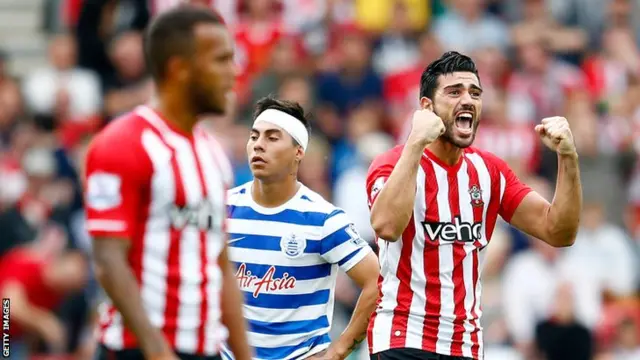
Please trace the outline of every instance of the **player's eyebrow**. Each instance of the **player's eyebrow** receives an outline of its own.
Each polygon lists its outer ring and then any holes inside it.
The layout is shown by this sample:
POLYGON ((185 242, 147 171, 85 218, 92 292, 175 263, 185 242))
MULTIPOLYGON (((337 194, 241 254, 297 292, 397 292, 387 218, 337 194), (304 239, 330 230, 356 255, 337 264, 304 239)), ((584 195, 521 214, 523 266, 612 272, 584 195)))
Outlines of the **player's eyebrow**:
MULTIPOLYGON (((465 88, 465 85, 462 83, 457 83, 445 87, 444 90, 446 91, 456 89, 461 89, 465 88)), ((471 83, 470 88, 477 91, 481 93, 483 92, 483 89, 477 85, 471 83)))
MULTIPOLYGON (((282 132, 281 130, 277 129, 268 129, 263 132, 268 135, 271 134, 281 134, 282 132)), ((262 132, 254 128, 251 129, 251 134, 258 134, 258 135, 262 132)))
POLYGON ((473 83, 470 87, 470 88, 475 90, 481 93, 483 92, 483 89, 481 87, 474 84, 473 83))

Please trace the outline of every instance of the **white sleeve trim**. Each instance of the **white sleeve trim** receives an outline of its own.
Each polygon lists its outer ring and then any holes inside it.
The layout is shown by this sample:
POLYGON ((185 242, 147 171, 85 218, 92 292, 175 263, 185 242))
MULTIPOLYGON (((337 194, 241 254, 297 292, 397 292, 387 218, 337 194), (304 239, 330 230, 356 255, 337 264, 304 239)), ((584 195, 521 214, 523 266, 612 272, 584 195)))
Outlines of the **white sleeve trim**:
POLYGON ((360 249, 357 254, 353 256, 350 260, 343 264, 342 263, 341 269, 345 272, 347 272, 365 258, 368 254, 372 252, 372 251, 371 247, 367 245, 367 246, 360 249))

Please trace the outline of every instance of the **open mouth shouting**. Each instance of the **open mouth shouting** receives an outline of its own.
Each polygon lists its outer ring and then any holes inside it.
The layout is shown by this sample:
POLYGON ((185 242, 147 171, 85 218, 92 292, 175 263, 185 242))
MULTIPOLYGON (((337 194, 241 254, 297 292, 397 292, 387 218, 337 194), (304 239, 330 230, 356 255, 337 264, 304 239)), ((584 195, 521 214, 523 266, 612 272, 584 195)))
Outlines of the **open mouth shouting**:
POLYGON ((464 136, 468 136, 472 135, 473 131, 473 112, 466 110, 456 112, 455 117, 455 125, 456 129, 460 134, 464 136))

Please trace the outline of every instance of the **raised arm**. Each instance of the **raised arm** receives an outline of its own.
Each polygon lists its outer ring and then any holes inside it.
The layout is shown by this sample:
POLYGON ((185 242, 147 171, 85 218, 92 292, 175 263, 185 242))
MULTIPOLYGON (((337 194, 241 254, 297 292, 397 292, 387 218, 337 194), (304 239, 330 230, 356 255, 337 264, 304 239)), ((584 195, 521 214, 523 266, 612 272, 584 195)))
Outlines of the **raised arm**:
POLYGON ((541 124, 536 126, 535 130, 541 136, 543 143, 558 154, 558 172, 555 193, 551 204, 537 193, 533 192, 527 194, 516 209, 510 221, 512 225, 521 230, 556 247, 570 246, 574 243, 578 229, 582 207, 582 189, 579 170, 578 158, 570 129, 567 120, 561 117, 544 118, 541 124))
POLYGON ((395 166, 391 169, 379 171, 373 170, 368 179, 368 187, 371 205, 371 224, 378 237, 395 243, 402 234, 410 220, 415 199, 417 175, 418 169, 425 147, 439 137, 445 130, 442 120, 430 110, 424 109, 414 113, 411 133, 395 166))

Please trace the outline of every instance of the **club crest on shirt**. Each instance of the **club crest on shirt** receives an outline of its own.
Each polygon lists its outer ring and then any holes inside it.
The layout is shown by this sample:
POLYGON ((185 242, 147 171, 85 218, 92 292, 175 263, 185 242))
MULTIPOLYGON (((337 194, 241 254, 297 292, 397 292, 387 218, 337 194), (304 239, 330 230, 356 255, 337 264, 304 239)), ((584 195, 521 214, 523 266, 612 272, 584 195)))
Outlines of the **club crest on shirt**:
POLYGON ((372 186, 370 194, 370 199, 374 199, 379 192, 381 191, 385 183, 386 179, 387 178, 381 177, 376 180, 372 186))
POLYGON ((482 199, 482 191, 478 185, 474 185, 469 189, 468 193, 469 192, 471 198, 471 202, 472 206, 479 207, 484 205, 484 203, 482 199))
POLYGON ((290 235, 282 237, 280 242, 281 250, 287 257, 292 258, 296 258, 300 256, 304 253, 304 249, 306 248, 306 239, 298 235, 292 233, 290 235))
POLYGON ((350 240, 354 245, 359 246, 363 245, 365 242, 362 238, 357 229, 353 223, 351 223, 346 229, 345 227, 345 232, 350 236, 350 240))
POLYGON ((89 206, 94 209, 100 211, 104 211, 113 209, 121 205, 122 201, 121 188, 122 180, 120 176, 116 174, 101 172, 95 172, 88 177, 87 182, 87 194, 86 199, 89 206))

